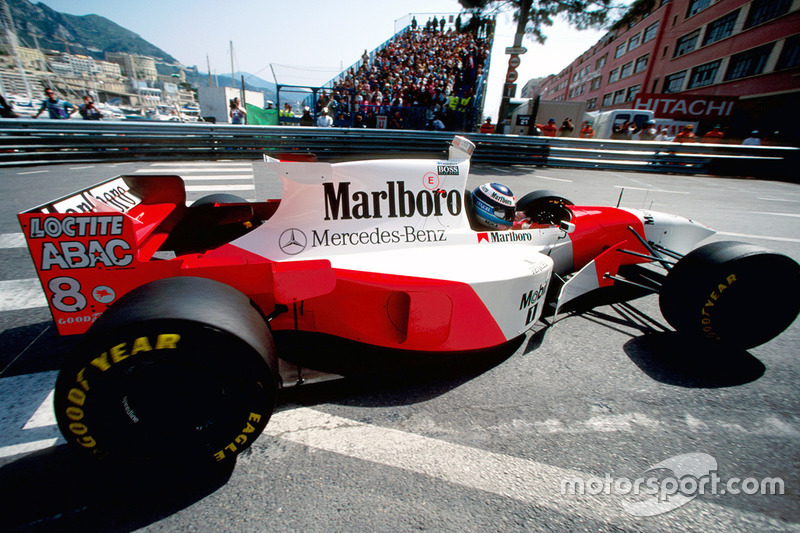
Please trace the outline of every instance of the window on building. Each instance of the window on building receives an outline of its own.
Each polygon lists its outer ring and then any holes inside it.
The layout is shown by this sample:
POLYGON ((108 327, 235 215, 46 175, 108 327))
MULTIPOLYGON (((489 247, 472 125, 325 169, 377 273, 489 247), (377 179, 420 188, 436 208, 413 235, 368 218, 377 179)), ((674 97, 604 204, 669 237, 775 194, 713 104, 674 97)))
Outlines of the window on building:
POLYGON ((597 100, 597 98, 591 98, 587 100, 587 104, 586 109, 588 110, 592 110, 596 108, 597 100))
POLYGON ((743 27, 748 28, 778 17, 787 13, 791 5, 792 0, 754 0, 751 5, 747 18, 743 27))
POLYGON ((595 90, 599 89, 602 83, 602 77, 598 76, 591 81, 590 90, 595 90))
POLYGON ((617 91, 614 94, 613 103, 614 105, 623 103, 625 96, 626 92, 624 89, 617 91))
POLYGON ((708 24, 703 41, 703 46, 719 41, 731 35, 739 15, 739 11, 738 9, 708 24))
POLYGON ((786 40, 775 68, 777 70, 790 68, 800 66, 800 34, 791 37, 786 40))
POLYGON ((618 80, 619 78, 619 68, 618 68, 611 70, 609 74, 609 78, 608 83, 612 83, 618 80))
POLYGON ((700 29, 698 29, 677 39, 674 52, 673 57, 679 57, 694 50, 696 46, 700 33, 700 29))
POLYGON ((774 47, 774 43, 771 43, 749 50, 731 56, 725 76, 725 80, 732 80, 763 73, 768 59, 774 47))
POLYGON ((641 40, 641 36, 642 35, 638 34, 629 39, 628 44, 627 50, 630 51, 636 48, 640 45, 641 40))
POLYGON ((602 102, 603 107, 607 107, 611 105, 612 105, 612 101, 613 95, 612 93, 608 93, 603 96, 603 104, 602 102))
POLYGON ((626 44, 624 43, 618 46, 617 47, 615 53, 614 58, 618 58, 622 56, 626 51, 626 44))
POLYGON ((684 83, 686 78, 687 71, 685 70, 666 76, 664 80, 664 86, 662 92, 665 93, 673 93, 680 92, 683 88, 684 83))
POLYGON ((690 0, 687 11, 686 18, 688 18, 708 8, 711 2, 710 0, 690 0))
POLYGON ((633 62, 629 62, 621 67, 621 69, 620 78, 624 78, 628 77, 632 74, 633 68, 633 62))
POLYGON ((595 70, 599 70, 606 64, 607 60, 608 54, 605 54, 605 55, 601 57, 596 61, 595 70))
POLYGON ((637 73, 641 72, 646 69, 648 63, 649 55, 648 54, 641 57, 637 58, 634 68, 633 73, 637 73))
POLYGON ((692 69, 687 89, 691 89, 701 87, 713 84, 720 66, 722 60, 717 60, 715 61, 698 66, 692 69))
POLYGON ((655 23, 647 27, 644 32, 642 42, 644 43, 648 42, 656 37, 658 28, 659 26, 659 22, 655 22, 655 23))
POLYGON ((628 88, 626 92, 625 101, 626 102, 630 102, 634 100, 636 96, 636 94, 640 91, 641 87, 640 85, 635 85, 633 86, 628 88))

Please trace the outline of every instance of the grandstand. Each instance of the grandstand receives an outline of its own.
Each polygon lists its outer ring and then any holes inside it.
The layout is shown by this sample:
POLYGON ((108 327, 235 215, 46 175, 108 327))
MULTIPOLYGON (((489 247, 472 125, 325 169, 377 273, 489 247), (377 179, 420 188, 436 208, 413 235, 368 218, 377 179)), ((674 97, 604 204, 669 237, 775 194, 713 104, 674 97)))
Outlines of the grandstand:
MULTIPOLYGON (((481 114, 487 84, 493 35, 494 21, 469 14, 425 14, 411 14, 395 21, 395 35, 370 52, 366 50, 357 62, 340 72, 321 69, 301 69, 279 65, 271 65, 278 91, 278 108, 282 109, 283 101, 302 101, 302 107, 308 107, 314 121, 325 109, 333 119, 333 127, 409 129, 444 129, 452 131, 473 131, 481 114)), ((295 108, 293 116, 282 115, 280 121, 287 124, 300 122, 295 108)))

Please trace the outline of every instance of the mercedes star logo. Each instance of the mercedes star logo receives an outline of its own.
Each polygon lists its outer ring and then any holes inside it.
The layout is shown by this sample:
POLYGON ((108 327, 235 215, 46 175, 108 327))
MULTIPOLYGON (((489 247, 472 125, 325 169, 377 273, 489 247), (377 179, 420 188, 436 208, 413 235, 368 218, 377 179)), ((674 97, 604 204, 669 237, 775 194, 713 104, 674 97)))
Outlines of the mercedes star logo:
POLYGON ((279 242, 279 246, 283 252, 289 255, 295 255, 301 253, 306 247, 307 243, 307 239, 304 233, 300 230, 296 228, 291 228, 286 230, 280 235, 279 242))

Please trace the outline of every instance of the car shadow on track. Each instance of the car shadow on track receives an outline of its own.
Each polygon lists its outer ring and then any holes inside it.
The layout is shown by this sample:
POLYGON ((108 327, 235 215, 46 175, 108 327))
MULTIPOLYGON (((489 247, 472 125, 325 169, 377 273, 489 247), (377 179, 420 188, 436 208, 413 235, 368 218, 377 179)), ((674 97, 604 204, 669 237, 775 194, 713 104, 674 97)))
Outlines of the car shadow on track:
POLYGON ((758 379, 765 373, 766 368, 764 364, 746 351, 722 347, 685 338, 674 332, 648 334, 631 340, 624 345, 625 352, 632 361, 651 378, 670 385, 692 388, 711 388, 730 387, 749 383, 758 379))
MULTIPOLYGON (((571 313, 579 315, 583 318, 631 337, 623 346, 626 355, 644 372, 653 379, 671 385, 690 388, 715 388, 736 386, 752 382, 760 378, 766 370, 764 364, 745 350, 716 345, 703 339, 689 338, 679 334, 666 325, 661 315, 653 316, 639 308, 630 301, 651 293, 630 286, 601 289, 577 300, 567 308, 571 313)), ((626 274, 640 283, 634 268, 626 274)), ((654 279, 654 272, 642 271, 650 279, 654 279)))
POLYGON ((284 389, 279 392, 278 407, 293 405, 310 406, 321 403, 380 407, 410 405, 423 402, 439 396, 475 378, 497 366, 513 355, 527 338, 523 335, 497 348, 452 354, 421 352, 413 355, 328 338, 324 339, 325 348, 304 346, 299 350, 306 354, 319 354, 319 356, 306 356, 301 362, 304 366, 344 376, 344 379, 284 389))
POLYGON ((210 472, 139 464, 111 464, 86 457, 65 444, 27 455, 0 468, 0 486, 4 489, 0 504, 0 531, 129 531, 146 526, 189 506, 211 494, 227 482, 233 469, 233 465, 210 472))

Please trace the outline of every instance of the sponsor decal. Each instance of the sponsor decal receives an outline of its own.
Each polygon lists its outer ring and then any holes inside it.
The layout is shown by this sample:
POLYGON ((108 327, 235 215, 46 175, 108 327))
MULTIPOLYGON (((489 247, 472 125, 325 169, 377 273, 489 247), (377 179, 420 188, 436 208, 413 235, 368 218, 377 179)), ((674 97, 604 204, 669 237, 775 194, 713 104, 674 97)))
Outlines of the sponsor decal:
POLYGON ((214 457, 217 462, 224 460, 226 457, 226 453, 231 456, 237 453, 243 445, 247 442, 249 437, 255 432, 256 428, 252 423, 261 424, 262 414, 251 412, 240 433, 233 441, 214 454, 214 457))
POLYGON ((101 285, 96 287, 92 291, 92 297, 99 303, 104 304, 108 304, 114 301, 115 297, 115 292, 111 287, 101 285))
POLYGON ((539 304, 546 294, 547 288, 547 282, 540 285, 537 289, 532 289, 526 293, 522 294, 519 309, 520 311, 527 310, 525 322, 526 326, 532 323, 535 319, 539 304))
POLYGON ((410 218, 416 216, 427 217, 458 216, 464 207, 461 193, 455 189, 447 191, 442 189, 416 191, 407 189, 403 181, 387 181, 385 189, 374 191, 351 190, 351 182, 323 183, 324 208, 325 212, 324 220, 339 220, 385 218, 410 218))
POLYGON ((459 175, 459 169, 458 165, 450 164, 441 164, 437 165, 437 174, 439 175, 447 176, 454 175, 452 176, 459 175))
POLYGON ((52 204, 53 210, 58 213, 84 213, 93 211, 98 203, 105 204, 124 213, 142 201, 132 193, 123 178, 118 178, 66 199, 52 204))
POLYGON ((93 268, 100 264, 109 267, 122 267, 130 265, 133 261, 134 256, 130 245, 123 239, 115 238, 103 243, 97 240, 90 240, 86 242, 76 241, 44 242, 41 250, 40 269, 44 271, 51 270, 54 266, 64 270, 71 269, 93 268))
POLYGON ((715 307, 719 300, 722 296, 724 291, 737 282, 736 274, 729 274, 724 280, 720 280, 717 284, 716 290, 712 290, 701 309, 701 317, 700 315, 702 329, 708 339, 718 341, 719 337, 714 330, 715 307))
POLYGON ((279 240, 279 246, 282 251, 288 255, 296 255, 305 250, 308 241, 304 232, 296 228, 290 228, 281 233, 279 240))
POLYGON ((417 229, 412 226, 404 226, 402 230, 383 230, 377 227, 370 230, 358 232, 334 232, 328 229, 322 230, 312 230, 311 241, 312 248, 320 246, 327 247, 331 246, 335 247, 367 245, 377 245, 407 243, 418 243, 441 242, 447 241, 446 231, 442 229, 417 229))
POLYGON ((104 216, 85 216, 75 217, 69 216, 61 218, 50 216, 42 218, 34 217, 30 219, 29 235, 30 239, 69 237, 104 236, 115 236, 122 235, 124 217, 120 215, 106 215, 104 216))
POLYGON ((633 110, 652 110, 658 118, 683 120, 714 119, 725 119, 731 117, 734 106, 739 97, 734 96, 686 95, 670 95, 638 93, 633 106, 633 110))
POLYGON ((428 172, 423 178, 423 185, 427 190, 435 191, 439 189, 440 184, 440 180, 439 175, 432 172, 428 172))
POLYGON ((124 228, 124 215, 88 215, 74 216, 50 215, 30 218, 26 236, 33 242, 42 241, 40 251, 40 270, 47 271, 56 267, 63 270, 93 268, 99 265, 107 267, 124 267, 130 265, 134 258, 133 247, 122 237, 124 228))
MULTIPOLYGON (((137 338, 129 342, 123 342, 112 347, 100 354, 76 374, 73 387, 68 391, 66 398, 67 405, 64 412, 69 422, 67 429, 77 443, 85 448, 94 448, 98 445, 85 419, 85 412, 90 395, 89 377, 87 371, 99 373, 104 373, 118 363, 141 352, 146 352, 154 350, 176 349, 181 335, 165 333, 154 336, 145 336, 137 338)), ((126 404, 126 412, 134 424, 140 421, 126 404)))
POLYGON ((481 232, 477 233, 478 244, 484 241, 488 243, 511 242, 523 242, 532 241, 533 239, 532 235, 528 232, 518 231, 508 231, 504 232, 481 232))

